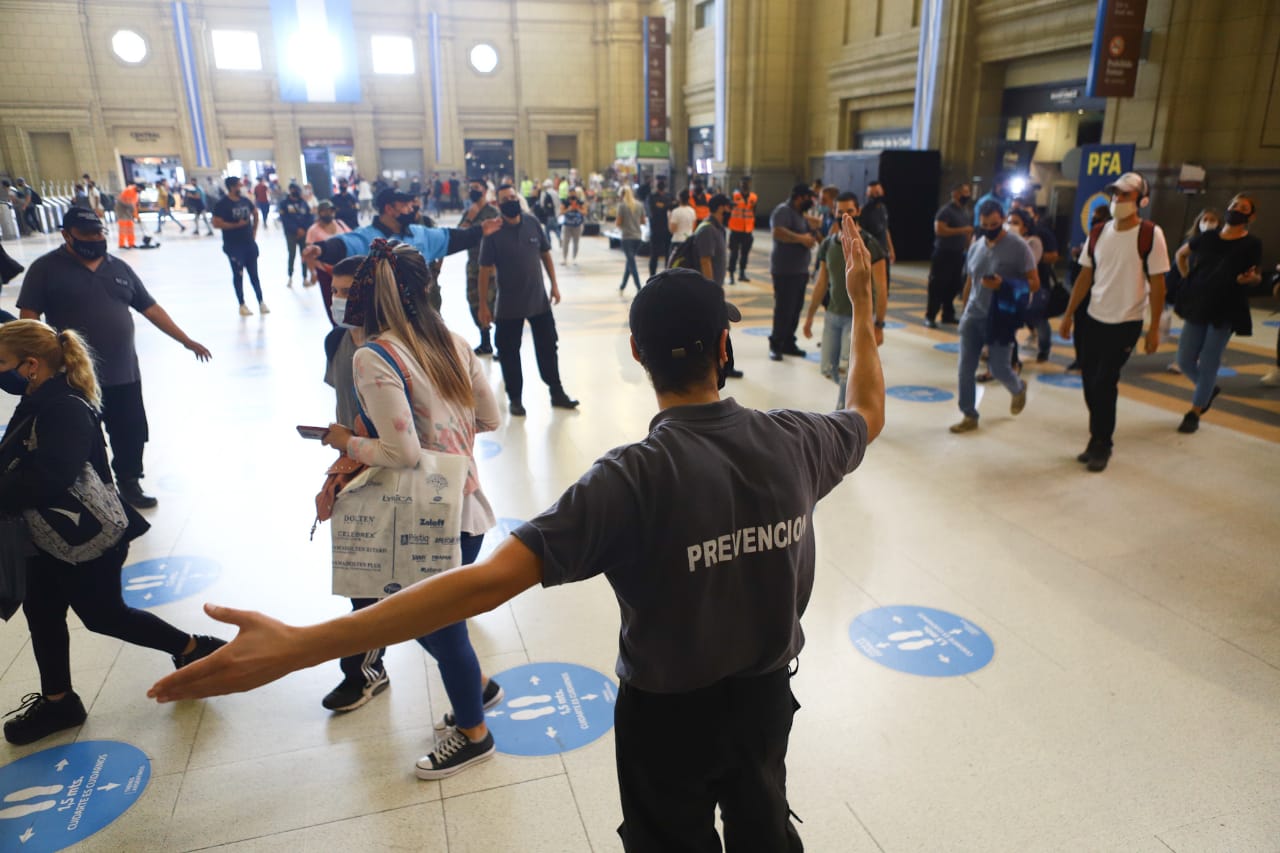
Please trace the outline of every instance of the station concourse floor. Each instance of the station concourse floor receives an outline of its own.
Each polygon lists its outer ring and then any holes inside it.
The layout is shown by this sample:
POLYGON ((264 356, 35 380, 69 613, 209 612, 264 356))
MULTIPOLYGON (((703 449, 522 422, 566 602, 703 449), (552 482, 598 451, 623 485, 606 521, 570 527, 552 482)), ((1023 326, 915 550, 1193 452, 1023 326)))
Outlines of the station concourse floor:
MULTIPOLYGON (((1259 333, 1227 358, 1239 372, 1224 396, 1258 412, 1209 414, 1194 436, 1174 432, 1190 397, 1186 379, 1156 377, 1162 395, 1127 384, 1120 401, 1115 456, 1104 474, 1087 474, 1074 458, 1088 440, 1081 391, 1037 380, 1063 371, 1064 346, 1041 372, 1029 357, 1027 410, 1014 419, 1001 386, 985 386, 978 432, 954 436, 955 402, 919 392, 888 400, 888 426, 857 471, 816 508, 817 582, 803 625, 808 639, 793 686, 800 703, 788 757, 790 799, 810 851, 1122 851, 1129 853, 1280 850, 1280 390, 1256 387, 1276 332, 1258 310, 1259 333), (995 647, 990 664, 962 677, 927 677, 887 668, 860 654, 848 631, 858 614, 886 605, 925 606, 955 613, 987 632, 995 647)), ((503 755, 441 782, 419 782, 412 772, 447 704, 436 666, 415 643, 388 650, 389 690, 355 713, 335 717, 319 702, 341 677, 334 662, 303 671, 252 693, 162 706, 147 701, 145 689, 172 668, 168 656, 87 632, 72 618, 72 669, 90 715, 85 725, 24 748, 0 745, 0 765, 72 740, 116 740, 136 745, 151 759, 151 781, 135 807, 75 849, 89 851, 620 851, 612 733, 559 756, 503 755)), ((294 425, 329 423, 334 394, 323 382, 323 338, 329 327, 317 288, 285 287, 285 240, 275 228, 260 235, 267 316, 239 317, 219 239, 165 233, 160 250, 120 252, 179 324, 215 354, 203 365, 139 316, 137 341, 151 430, 144 486, 161 501, 129 561, 197 555, 218 562, 222 573, 208 589, 154 609, 186 631, 232 635, 199 610, 206 599, 308 624, 349 610, 330 590, 327 530, 308 541, 316 493, 333 452, 298 437, 294 425)), ((643 436, 657 407, 643 372, 629 354, 619 252, 585 238, 578 266, 558 267, 564 302, 556 309, 564 385, 582 404, 575 413, 551 409, 525 337, 526 419, 504 417, 479 461, 483 486, 501 518, 524 520, 545 508, 603 452, 643 436)), ((603 577, 565 588, 533 590, 471 622, 471 638, 488 674, 537 660, 571 662, 614 674, 618 605, 603 577)), ((761 331, 769 325, 768 237, 758 235, 750 281, 728 289, 746 317, 733 334, 741 378, 725 390, 747 406, 829 410, 836 388, 804 358, 771 363, 761 331)), ((887 385, 955 390, 956 355, 935 348, 956 336, 919 327, 920 264, 895 268, 893 317, 911 324, 888 330, 882 354, 887 385)), ((24 619, 0 625, 0 702, 6 710, 39 686, 24 619)), ((444 316, 464 336, 477 337, 465 305, 464 259, 455 255, 443 264, 444 316)), ((56 245, 56 238, 33 237, 4 244, 24 264, 56 245)), ((1145 376, 1167 349, 1157 356, 1135 356, 1127 371, 1145 376)), ((17 281, 0 294, 0 306, 14 311, 17 281)), ((495 362, 489 377, 504 401, 495 362)))

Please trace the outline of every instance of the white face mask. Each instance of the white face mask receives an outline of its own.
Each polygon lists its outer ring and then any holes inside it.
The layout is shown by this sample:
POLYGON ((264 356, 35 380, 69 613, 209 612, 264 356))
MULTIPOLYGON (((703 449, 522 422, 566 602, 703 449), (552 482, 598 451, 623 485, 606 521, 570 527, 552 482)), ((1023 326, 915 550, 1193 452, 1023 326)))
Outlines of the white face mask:
POLYGON ((344 298, 340 298, 335 296, 332 300, 331 315, 334 321, 339 327, 346 328, 354 328, 354 326, 348 325, 344 321, 348 300, 344 298))
POLYGON ((1217 230, 1219 227, 1217 224, 1210 221, 1201 221, 1199 225, 1199 231, 1203 233, 1217 230))
POLYGON ((1121 201, 1113 199, 1110 204, 1110 209, 1114 220, 1123 220, 1128 218, 1137 212, 1137 203, 1130 201, 1121 201))

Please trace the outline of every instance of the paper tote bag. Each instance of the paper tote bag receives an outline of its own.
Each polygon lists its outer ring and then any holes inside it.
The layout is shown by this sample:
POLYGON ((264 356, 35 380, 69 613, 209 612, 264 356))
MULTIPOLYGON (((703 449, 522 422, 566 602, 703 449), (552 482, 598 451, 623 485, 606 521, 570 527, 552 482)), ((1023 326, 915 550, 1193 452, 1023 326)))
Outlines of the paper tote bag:
POLYGON ((380 598, 421 580, 459 565, 463 491, 468 471, 468 456, 436 453, 422 450, 418 466, 412 469, 369 468, 354 479, 337 496, 331 521, 333 565, 333 594, 351 598, 380 598))

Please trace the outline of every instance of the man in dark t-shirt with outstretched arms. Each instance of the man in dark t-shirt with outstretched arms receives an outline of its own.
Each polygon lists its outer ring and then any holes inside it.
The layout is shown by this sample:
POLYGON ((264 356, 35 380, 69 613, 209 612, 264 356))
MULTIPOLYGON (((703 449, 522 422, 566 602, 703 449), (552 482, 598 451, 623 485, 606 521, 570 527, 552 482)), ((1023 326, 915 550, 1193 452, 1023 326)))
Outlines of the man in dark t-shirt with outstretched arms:
POLYGON ((401 641, 498 606, 535 584, 553 586, 604 574, 616 593, 621 613, 615 741, 623 823, 619 830, 627 853, 716 849, 714 810, 720 807, 728 849, 801 850, 786 798, 785 759, 794 710, 789 665, 804 645, 800 621, 812 591, 815 563, 813 506, 855 468, 884 424, 884 382, 874 336, 869 255, 848 216, 843 223, 847 287, 855 315, 847 396, 850 408, 824 415, 791 410, 757 411, 721 397, 730 321, 740 317, 718 286, 692 270, 674 268, 655 277, 633 300, 630 318, 632 354, 650 376, 660 408, 645 439, 606 453, 543 514, 517 529, 487 560, 421 582, 357 613, 305 628, 287 626, 258 613, 207 606, 209 615, 241 627, 231 645, 157 683, 148 693, 163 702, 246 690, 324 660, 401 641))

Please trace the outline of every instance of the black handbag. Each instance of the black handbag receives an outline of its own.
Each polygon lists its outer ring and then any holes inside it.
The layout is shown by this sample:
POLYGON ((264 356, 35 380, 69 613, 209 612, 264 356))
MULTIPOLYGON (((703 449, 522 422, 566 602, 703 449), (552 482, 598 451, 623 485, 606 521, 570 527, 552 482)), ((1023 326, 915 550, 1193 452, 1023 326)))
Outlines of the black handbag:
POLYGON ((27 575, 27 562, 33 550, 26 524, 22 518, 14 516, 0 517, 0 617, 7 621, 17 612, 25 598, 27 575))

